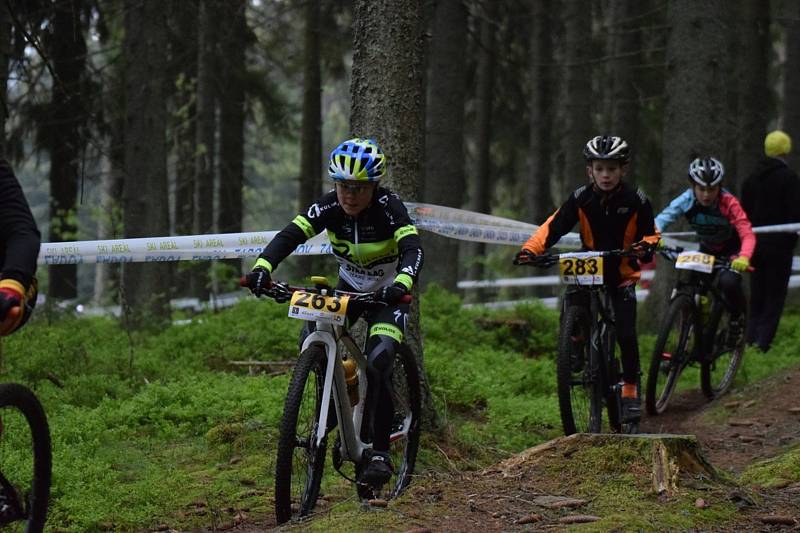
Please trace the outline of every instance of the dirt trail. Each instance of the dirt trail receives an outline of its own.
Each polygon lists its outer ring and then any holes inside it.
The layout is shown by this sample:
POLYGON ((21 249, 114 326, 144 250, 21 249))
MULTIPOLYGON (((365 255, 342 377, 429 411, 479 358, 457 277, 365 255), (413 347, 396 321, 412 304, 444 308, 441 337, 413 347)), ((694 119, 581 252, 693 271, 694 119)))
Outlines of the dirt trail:
POLYGON ((709 460, 718 468, 738 473, 747 465, 757 460, 771 457, 790 444, 800 442, 800 368, 794 368, 717 400, 725 407, 724 415, 709 417, 706 411, 717 403, 708 403, 698 388, 673 398, 664 415, 644 419, 641 428, 642 432, 653 433, 694 434, 700 441, 709 460))
MULTIPOLYGON (((566 509, 570 505, 569 484, 562 479, 542 477, 540 472, 532 470, 514 479, 497 476, 490 467, 487 471, 435 476, 421 476, 410 489, 413 502, 399 502, 390 506, 390 512, 397 518, 390 530, 445 531, 518 531, 563 529, 565 511, 580 514, 580 505, 571 511, 566 509), (566 507, 554 511, 554 505, 566 507)), ((641 429, 643 433, 696 434, 705 456, 715 467, 735 475, 755 461, 776 456, 789 445, 800 443, 800 366, 732 393, 710 404, 698 389, 679 394, 671 402, 665 415, 643 419, 641 429)), ((754 487, 746 493, 755 496, 756 502, 748 501, 742 510, 740 521, 733 526, 710 529, 714 531, 800 531, 800 482, 773 488, 754 487), (793 525, 764 523, 764 516, 780 516, 798 520, 793 525)), ((246 521, 228 530, 240 533, 249 533, 274 528, 274 522, 255 523, 246 521)), ((731 494, 717 495, 718 499, 730 499, 731 494)))

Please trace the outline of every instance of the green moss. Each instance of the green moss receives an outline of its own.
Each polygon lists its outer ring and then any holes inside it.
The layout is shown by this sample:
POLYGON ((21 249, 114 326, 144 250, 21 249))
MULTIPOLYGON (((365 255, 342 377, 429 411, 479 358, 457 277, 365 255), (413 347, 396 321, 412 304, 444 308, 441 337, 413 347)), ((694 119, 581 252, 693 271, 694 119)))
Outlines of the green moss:
POLYGON ((800 445, 795 445, 787 450, 779 456, 756 463, 747 467, 741 476, 742 482, 750 484, 756 484, 764 487, 768 487, 786 483, 787 482, 796 482, 800 481, 800 445))
MULTIPOLYGON (((64 531, 87 531, 112 528, 121 531, 142 531, 162 522, 178 529, 208 528, 229 509, 249 508, 252 520, 272 514, 274 456, 288 376, 247 376, 227 363, 238 359, 294 360, 300 323, 286 318, 286 307, 253 299, 221 312, 197 315, 189 325, 128 333, 113 319, 60 317, 48 323, 42 313, 17 334, 3 340, 4 381, 17 381, 31 386, 46 407, 53 441, 54 471, 50 527, 64 531)), ((426 366, 436 407, 444 424, 439 433, 424 432, 418 472, 476 470, 561 434, 555 391, 555 359, 558 313, 534 304, 511 310, 462 309, 460 297, 434 288, 421 297, 426 366), (519 320, 529 327, 517 328, 519 320)), ((607 527, 612 519, 646 529, 658 512, 666 513, 665 524, 706 524, 702 520, 723 520, 728 507, 714 502, 709 509, 694 510, 691 489, 664 504, 640 492, 648 489, 623 467, 636 459, 618 450, 606 455, 596 449, 554 468, 550 474, 571 478, 564 488, 589 497, 607 527), (599 475, 583 480, 587 464, 595 465, 599 475)), ((331 514, 312 521, 313 527, 337 529, 342 512, 342 524, 380 524, 391 529, 402 512, 402 499, 387 510, 363 512, 353 501, 354 488, 328 467, 322 490, 346 501, 331 514)), ((745 384, 793 363, 793 348, 800 340, 800 317, 784 317, 777 343, 768 358, 747 352, 741 378, 745 384)), ((754 468, 747 479, 754 483, 767 483, 766 478, 798 480, 795 456, 754 468)), ((697 388, 697 379, 684 373, 681 384, 697 388)), ((5 454, 3 468, 14 468, 14 454, 5 454)), ((648 337, 642 338, 642 356, 645 361, 648 337)))

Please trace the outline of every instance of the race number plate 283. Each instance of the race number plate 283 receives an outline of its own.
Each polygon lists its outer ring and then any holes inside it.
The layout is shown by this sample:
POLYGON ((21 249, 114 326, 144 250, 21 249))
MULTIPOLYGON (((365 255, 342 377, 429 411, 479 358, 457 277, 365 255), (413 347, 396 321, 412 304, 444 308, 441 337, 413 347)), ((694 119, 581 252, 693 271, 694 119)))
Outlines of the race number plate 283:
POLYGON ((712 271, 715 260, 714 256, 696 251, 686 251, 680 253, 676 260, 676 269, 692 270, 705 273, 711 273, 712 271))
POLYGON ((299 291, 293 293, 290 303, 288 317, 293 318, 310 321, 319 321, 326 322, 338 325, 344 325, 346 316, 347 307, 349 300, 349 296, 329 296, 299 291))
POLYGON ((604 281, 603 276, 603 257, 595 252, 584 252, 580 253, 561 254, 559 258, 559 268, 561 281, 566 284, 589 285, 602 285, 604 281))

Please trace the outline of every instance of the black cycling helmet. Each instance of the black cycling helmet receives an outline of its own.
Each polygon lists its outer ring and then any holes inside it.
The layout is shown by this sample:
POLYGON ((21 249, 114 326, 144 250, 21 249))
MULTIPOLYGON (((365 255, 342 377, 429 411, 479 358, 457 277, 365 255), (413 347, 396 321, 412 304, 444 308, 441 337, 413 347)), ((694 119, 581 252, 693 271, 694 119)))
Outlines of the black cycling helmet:
POLYGON ((720 184, 724 177, 725 173, 723 165, 718 159, 711 157, 695 158, 689 165, 688 176, 689 180, 692 185, 699 185, 705 187, 712 187, 720 184))
POLYGON ((594 137, 587 142, 583 150, 583 155, 587 161, 598 160, 613 160, 618 161, 623 164, 629 162, 630 150, 626 141, 620 137, 603 135, 594 137))

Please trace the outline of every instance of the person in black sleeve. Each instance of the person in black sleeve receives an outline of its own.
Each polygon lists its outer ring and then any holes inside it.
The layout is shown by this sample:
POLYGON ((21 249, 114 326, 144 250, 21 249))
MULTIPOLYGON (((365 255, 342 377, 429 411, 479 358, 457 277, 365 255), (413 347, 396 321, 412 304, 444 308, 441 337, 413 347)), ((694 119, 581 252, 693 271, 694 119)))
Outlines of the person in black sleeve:
MULTIPOLYGON (((759 233, 752 264, 755 269, 751 276, 750 314, 746 336, 747 343, 756 346, 762 351, 768 351, 776 333, 785 302, 792 265, 793 251, 797 241, 797 232, 781 233, 759 233)), ((791 139, 786 133, 776 130, 767 135, 764 142, 765 156, 758 163, 756 169, 744 182, 741 197, 743 207, 754 226, 774 225, 800 222, 800 181, 795 171, 788 167, 783 157, 791 151, 791 139)))
MULTIPOLYGON (((379 186, 379 180, 386 175, 386 158, 380 146, 372 139, 353 138, 342 143, 330 154, 329 173, 336 187, 294 218, 264 249, 248 277, 248 285, 256 296, 269 285, 272 272, 297 246, 322 231, 326 231, 339 266, 338 290, 375 293, 376 300, 385 302, 386 306, 365 316, 369 328, 365 352, 368 357, 366 410, 371 416, 367 426, 372 427, 372 452, 365 457, 359 481, 378 488, 388 481, 393 470, 388 453, 391 425, 394 412, 391 378, 396 349, 403 338, 408 305, 399 302, 411 289, 419 273, 423 260, 420 238, 401 199, 388 189, 379 186)), ((348 311, 348 319, 353 320, 361 313, 355 305, 356 317, 348 311)))
POLYGON ((0 158, 0 336, 5 336, 19 329, 28 320, 36 302, 36 283, 35 274, 40 245, 40 234, 21 187, 8 162, 0 158))

